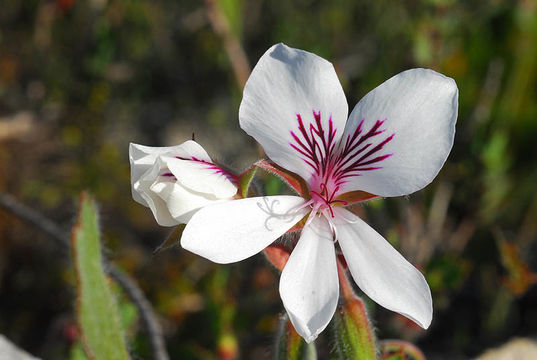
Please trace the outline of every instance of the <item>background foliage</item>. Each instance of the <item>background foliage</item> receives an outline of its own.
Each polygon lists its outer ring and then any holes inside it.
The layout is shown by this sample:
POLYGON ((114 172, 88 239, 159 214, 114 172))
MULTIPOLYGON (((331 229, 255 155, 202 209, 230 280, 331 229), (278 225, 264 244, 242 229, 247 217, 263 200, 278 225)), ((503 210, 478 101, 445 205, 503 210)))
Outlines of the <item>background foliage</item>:
MULTIPOLYGON (((354 209, 386 237, 411 261, 425 272, 433 293, 435 312, 432 326, 426 333, 399 316, 369 303, 380 337, 395 337, 415 342, 429 358, 448 359, 467 358, 516 336, 534 336, 537 332, 536 248, 537 221, 537 118, 537 2, 530 0, 416 0, 401 2, 383 0, 215 1, 53 0, 3 1, 0 13, 0 189, 33 206, 67 229, 74 223, 77 195, 83 188, 94 194, 100 206, 102 234, 108 257, 138 280, 162 319, 171 359, 232 358, 239 351, 242 358, 268 357, 273 350, 273 336, 283 309, 277 291, 278 275, 260 255, 235 265, 219 266, 177 248, 151 255, 171 230, 158 227, 148 210, 131 200, 127 151, 129 141, 156 146, 179 144, 193 135, 215 159, 241 171, 262 154, 253 141, 239 129, 237 117, 242 85, 251 65, 276 41, 311 51, 333 61, 352 108, 365 93, 396 73, 412 67, 429 67, 456 79, 461 94, 455 146, 443 170, 432 185, 408 198, 376 200, 354 209)), ((6 213, 0 211, 0 332, 28 351, 45 358, 69 358, 77 338, 74 307, 74 275, 69 260, 54 242, 6 213)), ((147 340, 133 328, 129 346, 142 358, 148 357, 147 340)), ((319 357, 327 358, 332 345, 324 334, 318 341, 319 357)), ((278 192, 282 185, 270 177, 264 181, 266 193, 278 192)))

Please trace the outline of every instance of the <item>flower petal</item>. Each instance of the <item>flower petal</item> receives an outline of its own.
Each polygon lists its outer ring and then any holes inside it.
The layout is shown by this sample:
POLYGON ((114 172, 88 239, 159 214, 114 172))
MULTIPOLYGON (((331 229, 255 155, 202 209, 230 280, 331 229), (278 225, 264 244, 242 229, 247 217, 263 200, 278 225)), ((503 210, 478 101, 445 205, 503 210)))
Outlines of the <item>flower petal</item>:
POLYGON ((210 194, 196 192, 184 187, 180 183, 172 181, 155 181, 150 187, 150 191, 164 201, 166 207, 170 215, 175 221, 175 225, 178 223, 186 224, 191 218, 196 211, 203 207, 224 201, 227 201, 210 194))
POLYGON ((142 197, 146 204, 151 210, 158 224, 162 226, 174 226, 180 224, 187 223, 195 212, 202 207, 219 202, 226 201, 221 198, 216 197, 214 194, 198 192, 184 186, 172 176, 162 176, 162 173, 169 172, 167 160, 177 160, 177 159, 166 157, 158 157, 155 161, 154 166, 144 173, 137 182, 133 185, 133 189, 142 197))
POLYGON ((146 171, 153 167, 157 158, 162 155, 174 156, 191 157, 193 156, 201 160, 212 162, 206 151, 198 144, 195 141, 189 140, 179 145, 167 147, 153 147, 141 145, 133 143, 129 143, 129 157, 131 168, 131 181, 132 195, 135 200, 143 205, 147 206, 148 205, 140 194, 134 189, 134 185, 146 171))
POLYGON ((160 174, 166 167, 165 163, 160 159, 157 158, 149 169, 142 174, 132 186, 133 198, 145 206, 149 207, 153 214, 158 224, 162 226, 174 226, 179 224, 180 222, 171 215, 165 200, 151 189, 158 180, 171 184, 173 181, 171 178, 161 177, 160 174), (140 201, 133 195, 135 194, 141 199, 140 201))
POLYGON ((180 184, 196 192, 209 194, 217 198, 232 198, 237 192, 237 188, 231 180, 231 175, 217 166, 209 162, 196 161, 190 160, 183 160, 175 158, 165 157, 164 160, 167 164, 168 168, 180 184))
POLYGON ((333 240, 333 235, 328 223, 324 217, 315 215, 315 219, 303 229, 301 236, 281 274, 279 290, 285 308, 297 332, 309 343, 315 339, 326 328, 334 313, 337 305, 339 294, 339 288, 335 250, 333 240))
POLYGON ((292 48, 280 43, 272 47, 262 56, 253 70, 245 86, 243 97, 239 111, 240 127, 260 143, 269 157, 279 165, 298 174, 307 181, 313 172, 311 168, 303 159, 303 155, 293 148, 291 144, 300 147, 290 132, 294 132, 301 140, 305 141, 298 127, 297 115, 301 116, 306 133, 314 136, 310 132, 310 125, 315 123, 313 112, 320 112, 322 125, 327 137, 330 117, 335 130, 334 143, 341 137, 348 113, 347 101, 332 64, 315 54, 292 48))
POLYGON ((361 137, 381 122, 378 131, 384 131, 373 135, 362 142, 360 148, 368 143, 372 144, 353 158, 357 160, 367 154, 361 161, 360 176, 347 177, 346 191, 361 190, 381 196, 398 196, 412 193, 422 188, 431 182, 439 172, 452 148, 458 109, 458 90, 454 80, 434 71, 426 69, 411 69, 394 76, 367 94, 356 106, 352 112, 347 123, 342 143, 357 130, 361 128, 361 137), (393 133, 393 138, 388 139, 393 133))
POLYGON ((389 244, 385 239, 362 220, 347 210, 338 208, 334 220, 337 231, 339 243, 353 278, 357 284, 369 297, 382 306, 388 309, 399 313, 414 321, 423 328, 427 328, 430 324, 432 319, 432 300, 429 287, 423 275, 389 244))
POLYGON ((199 210, 189 221, 182 235, 181 244, 183 248, 217 263, 230 263, 239 261, 249 257, 259 252, 282 235, 296 223, 304 217, 308 209, 298 209, 306 201, 302 198, 295 196, 272 196, 268 197, 256 197, 230 201, 205 207, 199 210))

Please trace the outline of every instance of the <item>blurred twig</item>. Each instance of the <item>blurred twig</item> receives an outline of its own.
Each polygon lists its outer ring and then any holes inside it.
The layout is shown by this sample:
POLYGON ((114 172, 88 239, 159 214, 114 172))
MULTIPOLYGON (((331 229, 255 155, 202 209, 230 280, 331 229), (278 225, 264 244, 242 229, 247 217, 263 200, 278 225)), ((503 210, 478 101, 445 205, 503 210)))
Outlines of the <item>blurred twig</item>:
MULTIPOLYGON (((230 23, 220 7, 217 0, 205 0, 207 16, 215 33, 220 36, 223 42, 226 53, 232 66, 236 82, 240 89, 244 89, 245 84, 249 77, 251 72, 251 68, 245 50, 236 34, 232 32, 230 23)), ((257 144, 258 157, 265 157, 264 150, 260 144, 257 144)))
POLYGON ((42 2, 38 8, 34 28, 34 42, 36 47, 41 50, 46 50, 50 47, 52 36, 52 27, 54 20, 56 16, 56 12, 57 8, 56 3, 52 2, 42 2))
POLYGON ((489 119, 494 103, 501 88, 502 77, 504 73, 504 61, 500 58, 493 58, 488 65, 487 71, 482 88, 472 114, 471 115, 469 125, 472 131, 476 129, 480 125, 484 123, 489 119))
POLYGON ((229 22, 221 10, 217 3, 217 0, 205 0, 207 8, 207 15, 212 27, 216 34, 222 38, 224 47, 233 69, 235 78, 240 88, 243 89, 246 82, 250 74, 251 70, 247 56, 237 36, 232 33, 229 22))
POLYGON ((523 247, 527 247, 531 240, 535 238, 537 234, 537 224, 535 220, 537 217, 537 193, 536 193, 529 208, 524 216, 522 224, 516 240, 516 243, 523 247))
POLYGON ((477 227, 476 220, 466 217, 461 221, 457 227, 451 234, 444 243, 443 251, 450 251, 455 254, 461 254, 465 248, 468 242, 473 235, 477 227))
POLYGON ((437 250, 450 251, 456 254, 460 254, 475 231, 476 225, 476 221, 468 217, 464 218, 457 224, 453 223, 448 216, 448 210, 453 194, 453 187, 450 183, 441 182, 437 187, 433 197, 433 201, 427 211, 417 203, 406 207, 405 212, 406 221, 401 234, 401 246, 408 257, 415 264, 422 266, 429 262, 437 250))
POLYGON ((11 195, 0 193, 0 207, 19 218, 42 231, 58 242, 62 247, 62 251, 68 253, 70 245, 70 235, 64 231, 57 225, 36 211, 22 204, 11 195))
MULTIPOLYGON (((113 264, 103 259, 105 271, 124 291, 138 309, 141 319, 143 327, 149 338, 154 360, 169 360, 166 350, 161 327, 156 318, 151 305, 135 281, 113 264)), ((20 219, 42 231, 51 237, 61 246, 62 250, 68 253, 70 246, 70 234, 62 229, 52 221, 33 209, 21 203, 10 195, 6 194, 0 192, 0 207, 20 219)))

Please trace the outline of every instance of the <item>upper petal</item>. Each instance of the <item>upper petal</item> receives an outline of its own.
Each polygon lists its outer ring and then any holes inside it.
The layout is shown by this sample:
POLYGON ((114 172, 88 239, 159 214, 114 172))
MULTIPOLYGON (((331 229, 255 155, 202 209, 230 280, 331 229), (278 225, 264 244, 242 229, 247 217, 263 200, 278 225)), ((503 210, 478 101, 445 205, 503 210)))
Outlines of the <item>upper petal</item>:
POLYGON ((312 112, 320 112, 321 125, 324 131, 324 136, 328 136, 330 118, 335 134, 332 139, 334 143, 341 137, 348 113, 348 107, 345 96, 332 64, 320 57, 311 53, 289 47, 283 44, 277 44, 272 47, 261 57, 245 85, 243 97, 239 111, 240 127, 260 143, 269 157, 279 165, 298 174, 308 181, 313 169, 306 162, 304 154, 293 148, 291 144, 305 152, 291 133, 292 131, 305 146, 310 147, 299 128, 298 115, 302 119, 306 135, 313 137, 314 135, 310 130, 310 125, 317 126, 312 112))
POLYGON ((189 140, 179 145, 167 147, 153 147, 141 145, 133 143, 129 143, 129 157, 131 168, 131 185, 133 198, 144 205, 147 205, 142 196, 134 189, 134 185, 140 178, 143 174, 153 167, 158 157, 164 155, 186 157, 195 157, 201 160, 210 162, 211 160, 207 153, 199 144, 191 140, 189 140))
POLYGON ((429 287, 423 275, 401 255, 379 234, 359 218, 347 210, 338 207, 334 221, 337 229, 339 243, 353 278, 357 284, 369 297, 382 306, 388 309, 399 313, 409 318, 425 329, 430 325, 432 318, 432 300, 429 287))
POLYGON ((453 145, 458 105, 458 90, 454 80, 434 71, 426 69, 411 69, 394 76, 367 94, 356 106, 349 117, 342 140, 342 145, 355 134, 355 142, 361 142, 354 150, 353 160, 357 165, 359 176, 352 175, 347 178, 346 191, 361 190, 381 196, 397 196, 409 194, 422 188, 431 182, 441 169, 453 145))
POLYGON ((270 196, 248 198, 207 206, 195 213, 186 226, 181 239, 181 244, 183 248, 217 263, 230 263, 240 261, 257 253, 274 241, 288 230, 306 214, 308 209, 298 209, 306 201, 302 198, 295 196, 270 196))
POLYGON ((232 198, 237 192, 237 187, 232 181, 231 175, 219 167, 209 162, 190 160, 185 160, 168 157, 163 158, 167 164, 168 168, 180 184, 196 192, 209 194, 217 198, 232 198))
POLYGON ((287 313, 296 330, 308 343, 312 341, 326 328, 334 313, 337 305, 339 294, 339 287, 335 251, 332 232, 325 218, 317 215, 314 220, 307 226, 303 230, 300 238, 281 274, 280 285, 280 295, 287 313))

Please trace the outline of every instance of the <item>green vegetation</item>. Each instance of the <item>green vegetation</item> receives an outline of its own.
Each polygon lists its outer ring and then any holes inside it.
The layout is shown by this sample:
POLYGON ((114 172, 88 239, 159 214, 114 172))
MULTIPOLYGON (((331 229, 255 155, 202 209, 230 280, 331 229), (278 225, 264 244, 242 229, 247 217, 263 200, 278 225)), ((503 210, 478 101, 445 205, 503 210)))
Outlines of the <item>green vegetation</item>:
POLYGON ((129 360, 127 350, 123 330, 122 332, 118 306, 107 283, 101 261, 101 253, 96 209, 92 200, 87 195, 82 194, 78 221, 77 225, 73 228, 72 243, 73 260, 77 277, 77 316, 85 351, 90 359, 106 359, 129 360))
MULTIPOLYGON (((431 327, 425 332, 399 316, 364 300, 380 339, 396 338, 414 343, 427 355, 448 359, 473 357, 515 336, 534 337, 537 332, 536 256, 537 214, 537 2, 502 0, 481 1, 429 0, 402 1, 376 0, 302 0, 298 1, 184 0, 77 0, 29 1, 3 0, 0 15, 0 190, 34 207, 67 230, 74 224, 76 198, 83 189, 94 195, 100 209, 101 241, 105 256, 138 281, 162 322, 170 359, 216 359, 237 356, 245 359, 262 358, 274 350, 274 338, 283 309, 278 292, 279 274, 260 255, 238 264, 218 266, 174 246, 151 255, 173 230, 159 227, 148 209, 131 200, 127 143, 132 142, 155 146, 176 145, 195 136, 215 160, 240 172, 262 155, 254 141, 238 128, 238 108, 241 98, 241 80, 267 48, 278 41, 313 52, 333 61, 351 106, 374 87, 402 70, 415 67, 429 67, 455 79, 460 91, 458 124, 453 150, 439 176, 425 189, 406 198, 374 200, 354 210, 399 249, 404 256, 424 272, 432 290, 435 311, 431 327)), ((46 236, 0 209, 0 333, 34 355, 48 359, 80 358, 75 304, 76 277, 68 256, 46 236)), ((135 358, 151 358, 148 336, 135 324, 126 329, 129 348, 135 358)), ((250 189, 269 193, 286 191, 278 178, 258 170, 250 189)), ((321 360, 336 356, 329 330, 316 340, 316 350, 321 360)), ((178 230, 163 247, 177 243, 178 230)))

